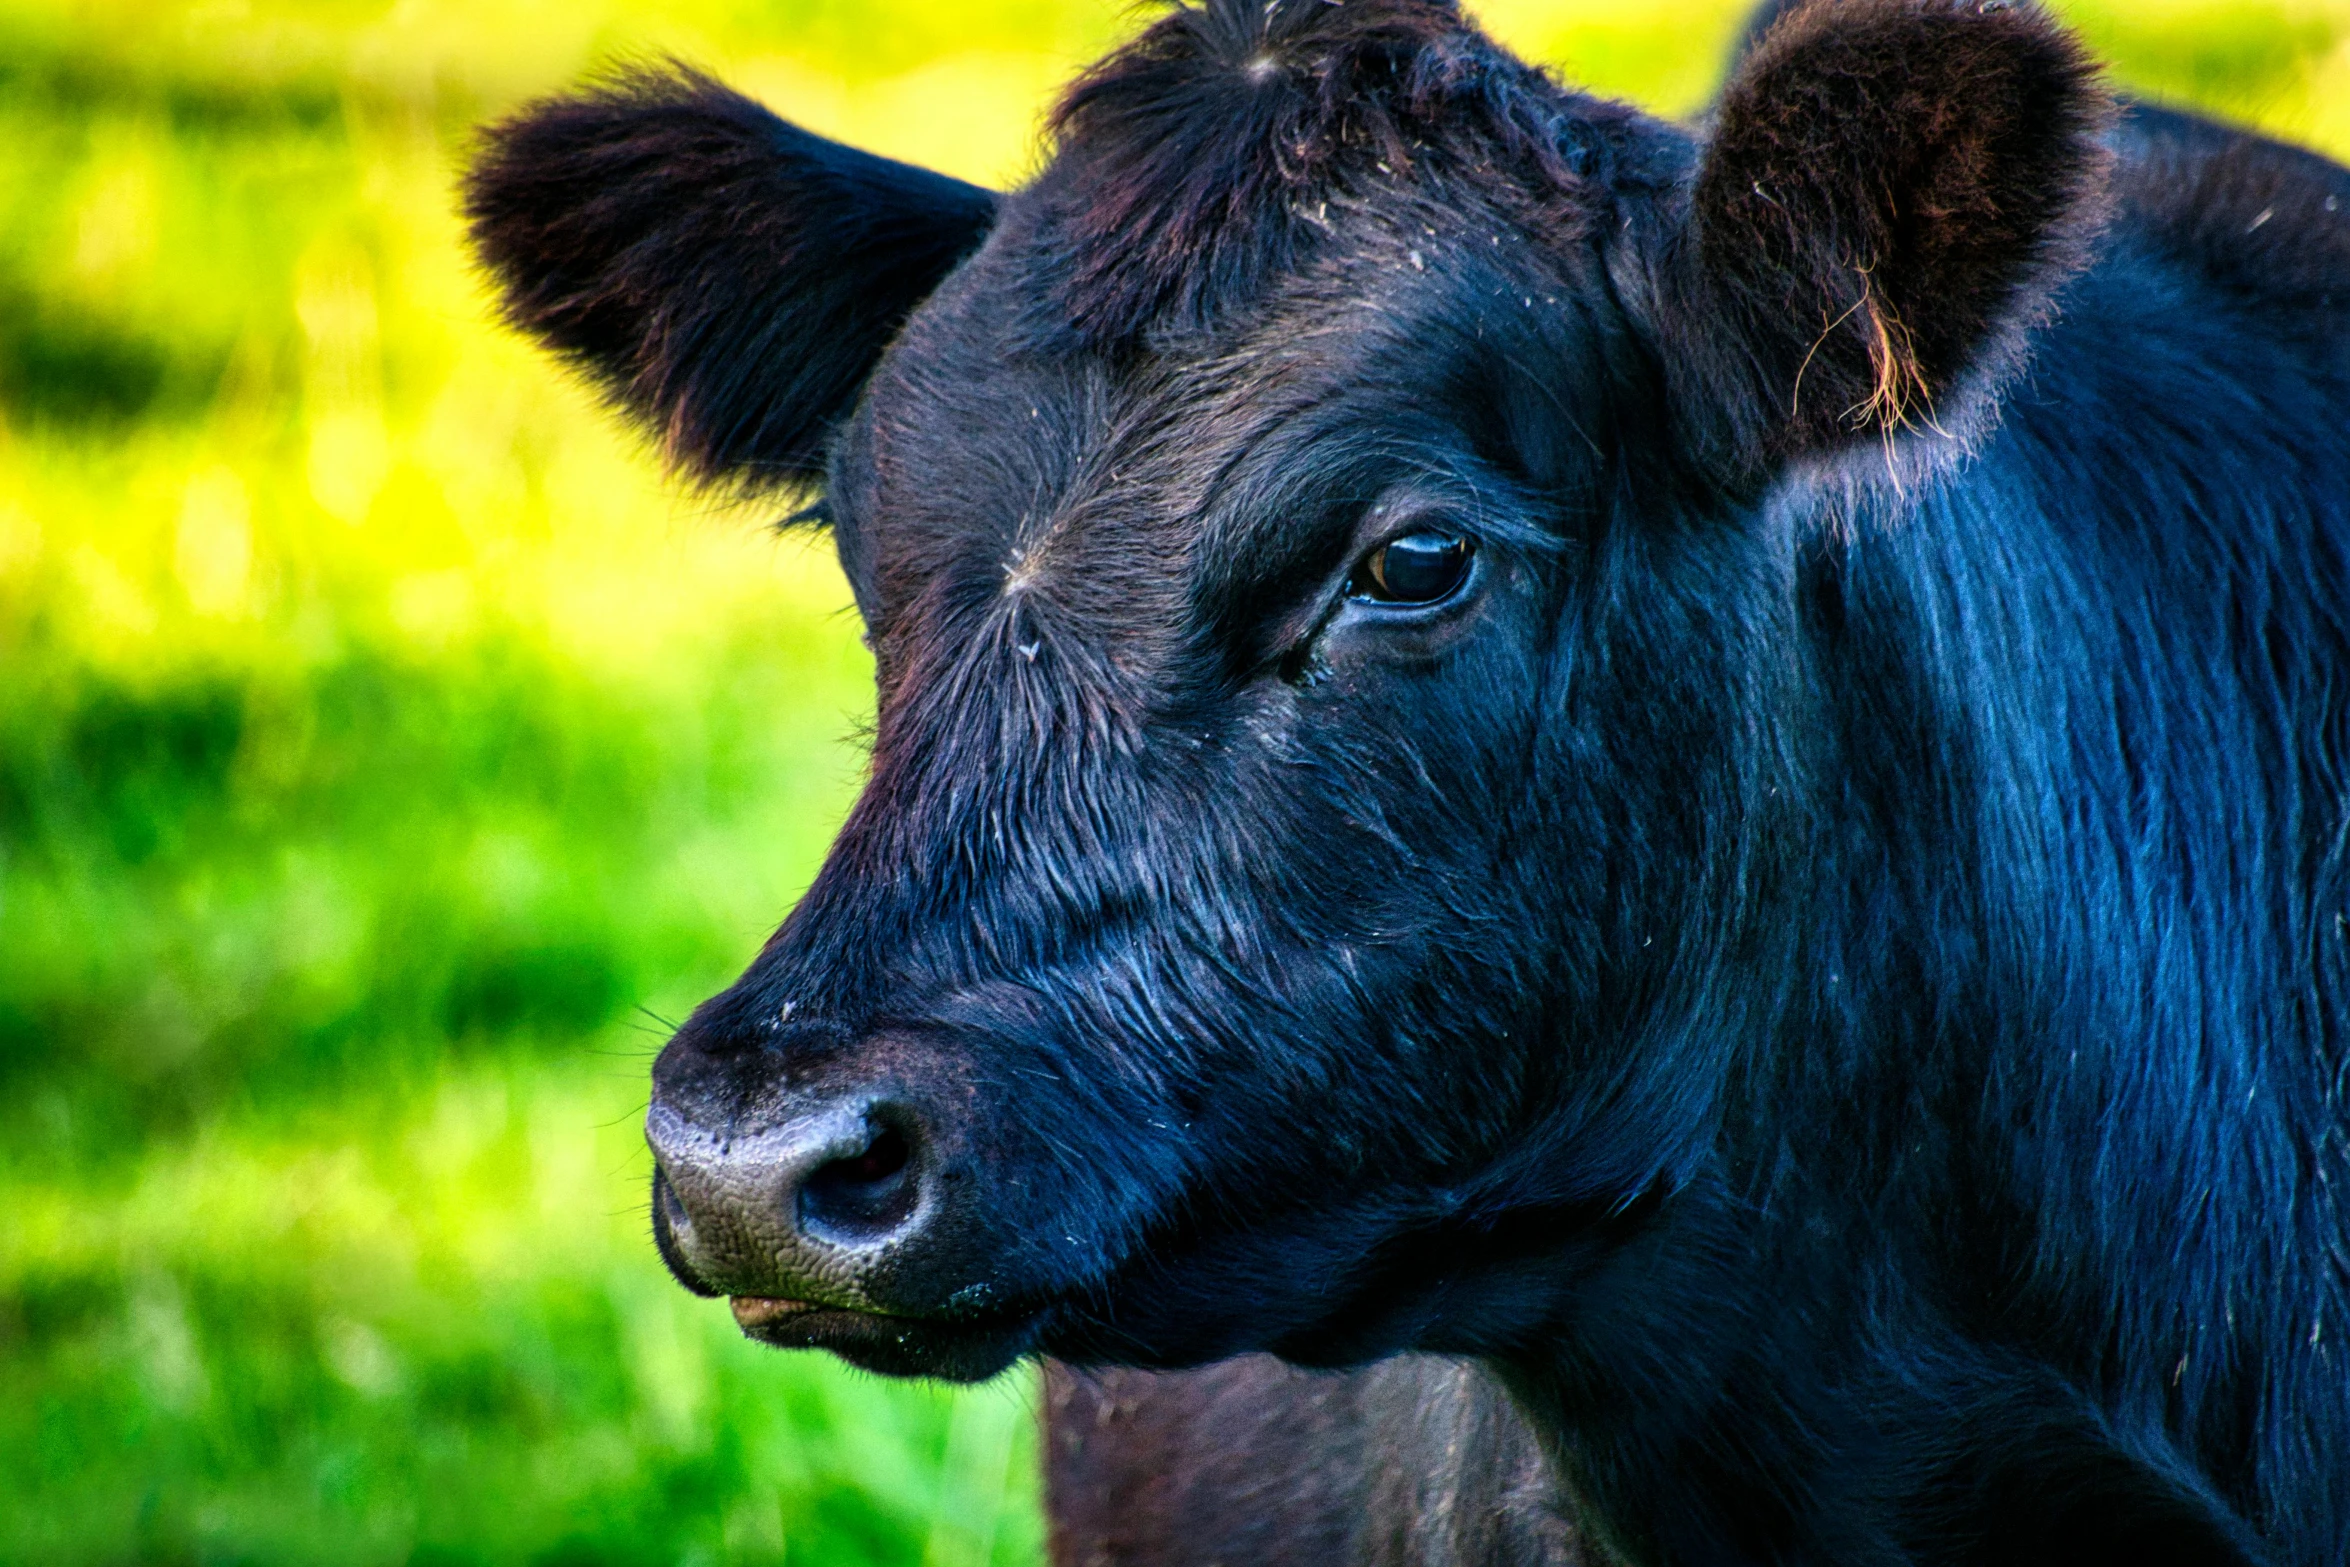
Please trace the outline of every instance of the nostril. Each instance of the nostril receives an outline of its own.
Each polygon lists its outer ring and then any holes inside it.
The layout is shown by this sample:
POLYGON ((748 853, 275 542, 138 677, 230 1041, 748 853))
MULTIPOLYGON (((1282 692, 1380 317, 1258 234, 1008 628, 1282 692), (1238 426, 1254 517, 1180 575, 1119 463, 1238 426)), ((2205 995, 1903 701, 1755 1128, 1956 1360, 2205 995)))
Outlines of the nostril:
POLYGON ((837 1179, 848 1184, 871 1186, 887 1181, 904 1170, 908 1162, 909 1152, 905 1139, 893 1129, 884 1128, 877 1133, 868 1148, 860 1155, 834 1161, 824 1169, 835 1173, 837 1179))
POLYGON ((803 1181, 797 1200, 801 1227, 817 1237, 838 1244, 869 1244, 900 1228, 913 1215, 919 1196, 912 1146, 904 1133, 886 1126, 875 1129, 865 1149, 819 1166, 803 1181))

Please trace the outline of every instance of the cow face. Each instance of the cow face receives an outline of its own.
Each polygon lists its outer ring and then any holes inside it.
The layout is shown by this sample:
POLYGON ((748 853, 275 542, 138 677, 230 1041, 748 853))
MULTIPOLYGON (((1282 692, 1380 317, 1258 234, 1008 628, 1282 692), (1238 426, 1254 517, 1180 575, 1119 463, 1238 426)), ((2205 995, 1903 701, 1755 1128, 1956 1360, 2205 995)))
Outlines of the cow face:
POLYGON ((497 132, 469 192, 476 233, 518 321, 579 362, 701 477, 748 485, 822 477, 822 501, 874 649, 880 695, 870 781, 809 894, 735 987, 698 1009, 654 1068, 655 1228, 673 1270, 771 1343, 824 1346, 881 1371, 982 1377, 1024 1352, 1163 1366, 1258 1349, 1334 1364, 1410 1347, 1499 1354, 1571 1313, 1578 1285, 1705 1168, 1745 1006, 1762 1006, 1772 900, 1802 877, 1787 813, 1803 759, 1785 734, 1802 689, 1789 541, 1766 497, 1791 472, 1923 472, 1976 419, 2085 228, 2097 103, 2068 41, 2030 11, 1925 0, 1820 3, 1777 27, 1733 81, 1710 143, 1553 86, 1429 0, 1250 2, 1175 13, 1078 84, 1060 112, 1056 160, 1031 188, 1002 199, 797 133, 699 78, 646 76, 527 113, 497 132))

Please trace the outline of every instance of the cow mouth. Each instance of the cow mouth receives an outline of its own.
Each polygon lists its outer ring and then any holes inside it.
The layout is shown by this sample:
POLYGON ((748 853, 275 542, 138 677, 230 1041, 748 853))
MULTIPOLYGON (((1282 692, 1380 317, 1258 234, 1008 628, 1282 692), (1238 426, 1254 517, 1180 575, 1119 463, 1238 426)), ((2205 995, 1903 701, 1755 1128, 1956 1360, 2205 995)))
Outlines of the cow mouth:
POLYGON ((1036 1314, 1017 1314, 949 1319, 895 1316, 816 1302, 737 1295, 729 1300, 737 1323, 747 1337, 777 1348, 826 1350, 864 1370, 897 1377, 921 1377, 963 1383, 981 1382, 998 1374, 1034 1347, 1039 1325, 1036 1314))

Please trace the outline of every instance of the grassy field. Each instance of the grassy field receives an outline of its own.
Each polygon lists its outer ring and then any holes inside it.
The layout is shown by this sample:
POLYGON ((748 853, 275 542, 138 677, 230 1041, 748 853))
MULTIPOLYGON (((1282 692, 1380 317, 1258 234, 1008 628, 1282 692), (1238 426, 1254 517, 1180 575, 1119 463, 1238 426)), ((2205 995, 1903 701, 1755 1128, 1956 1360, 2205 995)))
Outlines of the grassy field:
MULTIPOLYGON (((1029 1381, 964 1393, 886 1384, 741 1342, 723 1310, 668 1285, 644 1236, 643 1072, 671 1020, 731 976, 805 883, 856 782, 868 670, 824 546, 771 537, 763 514, 683 498, 574 389, 493 329, 457 246, 448 193, 472 124, 609 56, 669 51, 714 66, 815 128, 994 183, 1020 178, 1050 88, 1135 19, 1082 0, 695 0, 675 5, 529 0, 0 0, 0 992, 0 1561, 11 1563, 1017 1563, 1038 1557, 1029 1381)), ((2350 3, 2105 0, 2068 8, 2135 84, 2350 150, 2350 3)), ((1714 0, 1492 0, 1495 28, 1572 77, 1676 111, 1702 100, 1739 10, 1714 0)))

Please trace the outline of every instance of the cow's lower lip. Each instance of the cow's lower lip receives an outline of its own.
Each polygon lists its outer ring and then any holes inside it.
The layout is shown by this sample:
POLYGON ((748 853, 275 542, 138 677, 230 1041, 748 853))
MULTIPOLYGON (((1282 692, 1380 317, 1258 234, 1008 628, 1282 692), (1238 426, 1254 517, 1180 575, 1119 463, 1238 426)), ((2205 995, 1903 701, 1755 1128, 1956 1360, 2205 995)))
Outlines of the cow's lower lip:
POLYGON ((851 1310, 817 1303, 739 1295, 730 1301, 736 1319, 746 1336, 778 1348, 826 1349, 860 1368, 891 1376, 932 1378, 957 1382, 980 1382, 1006 1369, 1033 1346, 1037 1324, 1033 1316, 948 1320, 895 1316, 851 1310))

